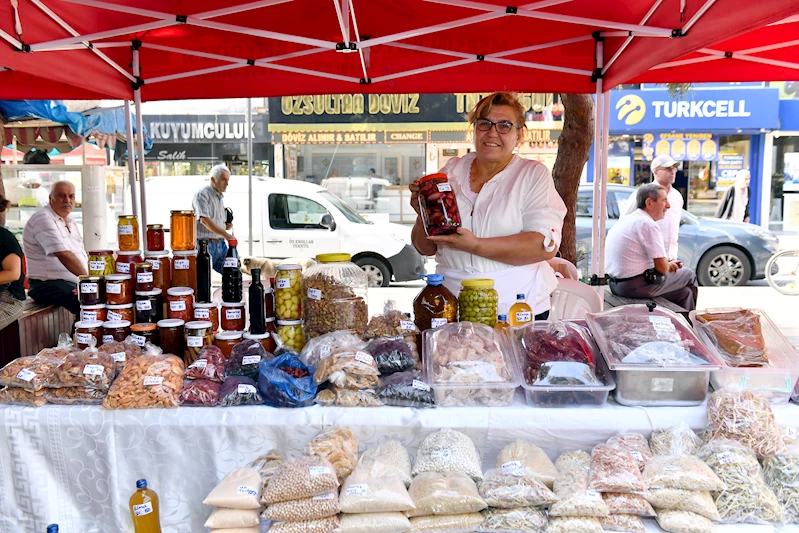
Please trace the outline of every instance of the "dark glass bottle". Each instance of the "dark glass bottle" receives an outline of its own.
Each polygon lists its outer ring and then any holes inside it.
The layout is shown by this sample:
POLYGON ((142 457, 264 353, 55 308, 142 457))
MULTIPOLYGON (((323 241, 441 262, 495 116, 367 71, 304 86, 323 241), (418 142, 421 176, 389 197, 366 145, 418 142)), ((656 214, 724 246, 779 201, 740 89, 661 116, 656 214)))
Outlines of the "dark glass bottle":
POLYGON ((196 301, 199 303, 210 303, 212 298, 211 289, 211 279, 212 261, 208 249, 208 240, 202 238, 199 242, 199 251, 196 264, 197 284, 196 301))
POLYGON ((231 239, 228 243, 229 247, 224 262, 222 274, 222 302, 237 303, 243 301, 242 288, 242 276, 240 259, 237 250, 237 239, 231 239))
POLYGON ((250 333, 255 335, 266 333, 265 312, 265 297, 264 288, 260 278, 261 269, 254 267, 251 271, 252 280, 249 289, 250 323, 250 333))

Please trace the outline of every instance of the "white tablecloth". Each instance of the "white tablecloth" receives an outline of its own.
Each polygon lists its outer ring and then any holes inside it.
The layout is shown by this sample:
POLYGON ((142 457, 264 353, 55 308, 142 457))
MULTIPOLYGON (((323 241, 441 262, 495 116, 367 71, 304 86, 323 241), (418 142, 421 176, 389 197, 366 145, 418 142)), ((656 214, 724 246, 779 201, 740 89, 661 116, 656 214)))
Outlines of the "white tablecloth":
MULTIPOLYGON (((62 533, 133 532, 127 504, 137 479, 145 478, 160 497, 163 533, 200 533, 210 510, 200 503, 225 473, 246 465, 273 446, 285 452, 300 451, 319 430, 340 425, 350 426, 359 440, 361 451, 388 438, 400 439, 413 455, 425 436, 443 426, 461 430, 471 437, 483 456, 485 469, 490 468, 502 447, 516 439, 526 439, 544 448, 553 459, 562 451, 580 448, 589 451, 593 446, 622 431, 649 432, 683 422, 698 430, 706 425, 705 407, 679 408, 633 408, 610 404, 600 408, 536 409, 521 405, 503 408, 460 408, 417 410, 401 408, 333 408, 277 409, 266 407, 158 409, 131 411, 109 411, 96 407, 70 407, 48 406, 38 408, 0 407, 0 481, 0 533, 42 533, 48 523, 60 523, 62 533)), ((799 426, 799 405, 783 405, 774 407, 779 423, 799 426)))

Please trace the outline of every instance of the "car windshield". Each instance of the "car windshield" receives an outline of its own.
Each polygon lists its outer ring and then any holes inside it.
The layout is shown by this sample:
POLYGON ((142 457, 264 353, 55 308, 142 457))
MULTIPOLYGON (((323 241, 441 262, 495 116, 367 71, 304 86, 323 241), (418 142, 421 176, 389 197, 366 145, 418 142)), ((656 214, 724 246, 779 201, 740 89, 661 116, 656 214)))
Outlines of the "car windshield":
POLYGON ((358 224, 370 224, 370 222, 365 219, 355 211, 343 202, 335 195, 326 190, 324 191, 319 191, 319 194, 334 205, 338 210, 342 212, 347 219, 352 222, 358 224))

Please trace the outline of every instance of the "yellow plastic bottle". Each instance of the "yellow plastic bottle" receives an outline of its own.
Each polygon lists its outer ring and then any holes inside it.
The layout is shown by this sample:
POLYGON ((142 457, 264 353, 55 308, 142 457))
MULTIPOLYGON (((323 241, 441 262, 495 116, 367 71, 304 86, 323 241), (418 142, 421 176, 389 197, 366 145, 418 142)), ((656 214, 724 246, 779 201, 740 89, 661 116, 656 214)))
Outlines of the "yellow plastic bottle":
POLYGON ((129 506, 134 526, 135 533, 161 533, 159 514, 159 503, 157 494, 152 490, 147 488, 147 482, 144 478, 136 482, 137 490, 130 498, 129 506))
POLYGON ((520 326, 533 321, 533 316, 532 309, 525 301, 525 294, 517 294, 517 302, 510 308, 509 317, 509 322, 511 326, 520 326))
POLYGON ((497 322, 494 327, 495 330, 502 332, 511 326, 510 325, 507 320, 507 315, 498 315, 497 322))

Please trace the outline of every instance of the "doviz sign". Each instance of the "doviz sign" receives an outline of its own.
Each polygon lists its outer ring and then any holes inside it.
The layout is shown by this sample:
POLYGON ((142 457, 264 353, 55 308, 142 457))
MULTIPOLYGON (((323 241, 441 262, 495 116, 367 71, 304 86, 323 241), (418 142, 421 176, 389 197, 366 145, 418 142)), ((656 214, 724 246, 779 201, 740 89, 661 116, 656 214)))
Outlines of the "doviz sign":
POLYGON ((693 91, 680 97, 673 98, 666 90, 658 91, 611 91, 610 130, 615 132, 628 131, 640 132, 653 131, 695 130, 694 131, 751 129, 776 129, 779 125, 779 112, 778 89, 762 88, 760 89, 710 90, 693 91))

